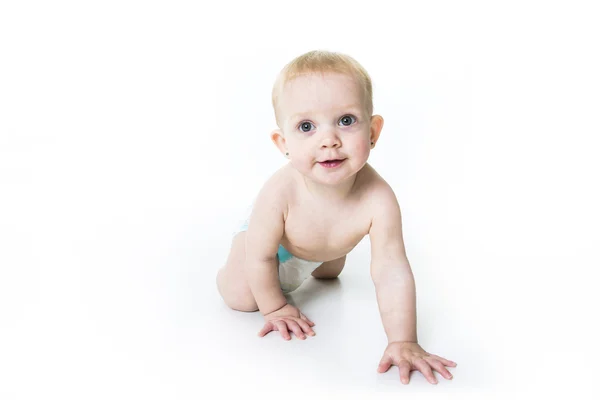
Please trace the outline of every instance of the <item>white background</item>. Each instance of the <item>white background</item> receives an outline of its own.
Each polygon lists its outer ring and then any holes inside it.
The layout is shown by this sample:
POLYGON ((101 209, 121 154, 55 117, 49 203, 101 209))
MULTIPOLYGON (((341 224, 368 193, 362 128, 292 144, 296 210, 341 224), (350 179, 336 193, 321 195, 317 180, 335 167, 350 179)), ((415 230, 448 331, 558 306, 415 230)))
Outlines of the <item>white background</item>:
POLYGON ((600 96, 598 11, 588 2, 436 2, 332 1, 215 3, 164 1, 45 2, 7 1, 0 4, 0 397, 4 399, 209 398, 237 394, 249 397, 376 397, 419 396, 524 398, 543 393, 576 394, 583 398, 598 397, 598 296, 599 241, 598 149, 600 96), (217 269, 225 262, 235 222, 265 180, 286 161, 268 139, 274 124, 269 91, 277 73, 290 59, 313 48, 346 52, 363 64, 373 77, 375 111, 386 119, 382 136, 369 161, 394 188, 402 208, 406 246, 417 282, 419 339, 424 349, 458 362, 453 381, 432 386, 414 372, 409 386, 400 385, 397 367, 382 375, 375 372, 386 343, 369 274, 368 237, 351 253, 339 281, 328 283, 310 280, 291 297, 316 324, 317 337, 286 342, 274 334, 258 339, 261 315, 233 312, 223 304, 214 286, 217 269))

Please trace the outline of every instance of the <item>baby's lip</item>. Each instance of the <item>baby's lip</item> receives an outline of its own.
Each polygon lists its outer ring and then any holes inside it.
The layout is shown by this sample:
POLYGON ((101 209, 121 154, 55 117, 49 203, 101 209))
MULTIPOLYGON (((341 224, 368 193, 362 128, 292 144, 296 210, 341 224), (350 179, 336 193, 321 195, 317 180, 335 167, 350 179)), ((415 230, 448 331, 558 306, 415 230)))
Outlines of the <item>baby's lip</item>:
POLYGON ((318 161, 321 163, 327 162, 342 161, 346 159, 344 158, 336 158, 334 159, 330 159, 322 161, 318 161))

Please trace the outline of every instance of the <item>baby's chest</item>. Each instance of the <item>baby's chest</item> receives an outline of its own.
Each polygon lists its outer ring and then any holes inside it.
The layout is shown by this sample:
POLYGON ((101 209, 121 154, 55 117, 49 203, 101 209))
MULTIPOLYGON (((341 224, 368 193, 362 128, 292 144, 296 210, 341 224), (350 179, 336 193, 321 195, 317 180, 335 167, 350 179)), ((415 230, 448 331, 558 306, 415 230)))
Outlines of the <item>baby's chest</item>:
POLYGON ((323 261, 339 258, 352 250, 364 237, 368 232, 370 224, 370 219, 358 212, 312 212, 309 210, 290 213, 285 223, 284 246, 291 252, 302 258, 323 261))

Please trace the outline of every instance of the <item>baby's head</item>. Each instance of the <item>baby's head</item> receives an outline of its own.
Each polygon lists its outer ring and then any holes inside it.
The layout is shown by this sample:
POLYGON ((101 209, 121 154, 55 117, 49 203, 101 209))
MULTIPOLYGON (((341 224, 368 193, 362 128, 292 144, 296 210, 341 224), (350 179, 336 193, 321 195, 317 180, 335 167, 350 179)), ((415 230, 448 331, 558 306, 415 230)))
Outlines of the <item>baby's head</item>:
POLYGON ((312 179, 324 184, 335 185, 353 177, 366 163, 370 152, 379 137, 384 120, 378 115, 373 115, 372 86, 371 80, 365 69, 355 60, 349 56, 339 53, 323 51, 311 51, 296 58, 286 65, 277 78, 273 88, 272 100, 278 128, 271 135, 272 140, 298 171, 312 179), (334 159, 344 160, 339 166, 322 163, 334 159))
POLYGON ((371 78, 365 69, 353 58, 345 54, 333 52, 315 50, 301 55, 297 57, 290 62, 282 69, 277 78, 273 87, 272 94, 272 102, 278 127, 282 128, 280 117, 282 112, 280 109, 280 97, 287 83, 298 77, 312 74, 316 75, 335 74, 340 74, 353 78, 361 91, 363 104, 366 114, 371 115, 373 111, 372 88, 371 78))

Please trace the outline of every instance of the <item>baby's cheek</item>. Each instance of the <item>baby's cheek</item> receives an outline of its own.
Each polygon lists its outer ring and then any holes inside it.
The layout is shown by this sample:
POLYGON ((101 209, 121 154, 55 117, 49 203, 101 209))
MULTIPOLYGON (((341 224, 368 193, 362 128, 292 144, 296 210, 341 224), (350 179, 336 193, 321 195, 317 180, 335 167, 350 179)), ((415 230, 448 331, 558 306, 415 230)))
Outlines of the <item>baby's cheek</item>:
POLYGON ((354 153, 358 155, 364 156, 368 155, 370 149, 369 142, 364 141, 360 141, 355 144, 354 149, 354 153))
POLYGON ((313 166, 311 159, 312 158, 305 155, 298 154, 294 161, 295 161, 295 166, 296 166, 298 170, 308 172, 313 166))

